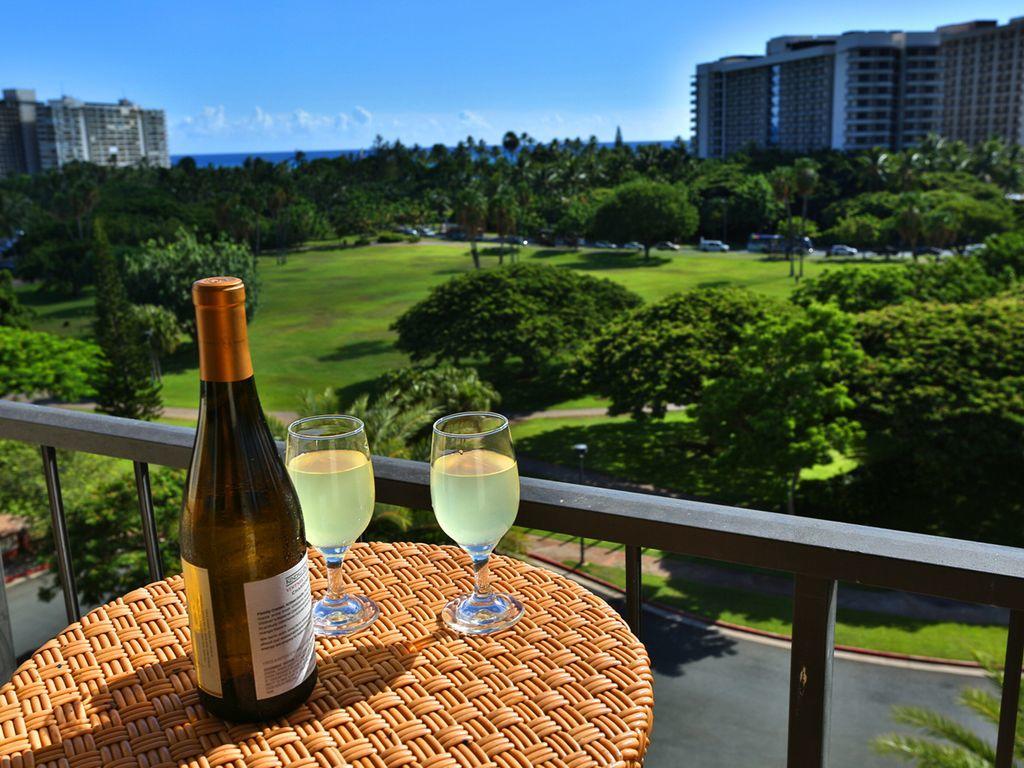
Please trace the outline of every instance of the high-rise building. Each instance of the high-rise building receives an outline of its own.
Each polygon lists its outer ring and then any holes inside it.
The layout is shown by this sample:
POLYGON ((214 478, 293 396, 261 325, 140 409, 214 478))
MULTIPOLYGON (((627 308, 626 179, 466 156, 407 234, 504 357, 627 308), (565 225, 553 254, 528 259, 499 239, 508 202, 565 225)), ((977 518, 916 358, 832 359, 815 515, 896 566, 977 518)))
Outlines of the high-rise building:
POLYGON ((912 145, 939 126, 941 91, 938 62, 940 36, 934 32, 850 32, 835 36, 788 36, 769 39, 764 56, 727 57, 715 62, 698 65, 694 85, 694 133, 700 157, 723 157, 748 146, 773 147, 801 153, 823 148, 850 149, 883 146, 897 149, 912 145))
POLYGON ((117 166, 151 165, 169 167, 166 122, 163 110, 144 109, 124 98, 115 104, 86 102, 66 96, 44 103, 36 101, 34 90, 11 90, 3 91, 4 98, 0 103, 0 177, 15 173, 33 173, 61 167, 69 162, 78 161, 117 166))
POLYGON ((995 21, 976 21, 940 27, 938 31, 942 37, 941 58, 944 86, 942 132, 945 136, 974 144, 995 136, 1016 144, 1024 144, 1024 26, 1024 17, 1019 17, 1000 27, 995 21))
POLYGON ((20 172, 31 173, 37 172, 40 167, 37 132, 37 105, 34 91, 29 89, 5 89, 0 104, 0 177, 20 172))

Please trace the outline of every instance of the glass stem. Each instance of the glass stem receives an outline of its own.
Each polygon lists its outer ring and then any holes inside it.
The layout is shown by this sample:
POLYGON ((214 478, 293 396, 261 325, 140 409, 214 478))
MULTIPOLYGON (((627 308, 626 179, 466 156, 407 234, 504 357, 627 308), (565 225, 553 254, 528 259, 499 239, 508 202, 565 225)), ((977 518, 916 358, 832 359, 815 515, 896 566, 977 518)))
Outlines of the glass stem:
POLYGON ((328 585, 328 598, 337 601, 344 599, 346 592, 342 568, 344 557, 347 551, 348 547, 339 547, 337 548, 332 548, 329 553, 325 552, 325 557, 327 569, 328 585))
POLYGON ((472 599, 475 602, 484 602, 488 600, 491 591, 490 587, 489 568, 489 553, 480 557, 474 557, 472 561, 474 573, 474 585, 472 599))

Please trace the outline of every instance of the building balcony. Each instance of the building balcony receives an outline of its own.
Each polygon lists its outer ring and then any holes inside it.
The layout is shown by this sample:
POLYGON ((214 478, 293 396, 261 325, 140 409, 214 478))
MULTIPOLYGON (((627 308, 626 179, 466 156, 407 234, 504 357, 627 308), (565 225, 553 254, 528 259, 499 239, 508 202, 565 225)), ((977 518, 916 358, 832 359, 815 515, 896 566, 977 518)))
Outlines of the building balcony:
MULTIPOLYGON (((1024 653, 1024 550, 596 487, 522 478, 518 525, 565 535, 587 537, 621 545, 626 585, 620 608, 633 631, 647 643, 655 662, 655 702, 663 691, 648 767, 682 765, 688 752, 729 724, 722 721, 702 734, 685 726, 701 712, 679 710, 670 674, 658 668, 659 654, 669 648, 682 670, 673 676, 687 682, 702 657, 701 644, 718 643, 683 623, 665 620, 660 609, 644 604, 641 584, 644 547, 793 576, 792 639, 769 656, 777 668, 763 670, 789 682, 765 708, 781 715, 789 702, 780 761, 751 757, 751 765, 785 764, 791 768, 821 768, 828 763, 835 657, 834 629, 839 581, 1009 609, 1010 628, 1006 649, 1006 668, 1020 670, 1024 653)), ((41 471, 48 493, 66 617, 70 623, 80 616, 68 527, 65 518, 57 451, 79 451, 133 462, 145 551, 152 580, 163 578, 149 479, 150 464, 182 469, 189 463, 195 430, 0 400, 0 438, 41 446, 41 471)), ((414 508, 430 509, 429 466, 421 462, 373 457, 378 502, 414 508)), ((996 768, 1011 768, 1020 678, 1009 674, 1003 688, 996 768)), ((0 623, 0 676, 11 674, 10 627, 0 623)), ((754 684, 747 678, 712 682, 712 687, 736 688, 745 702, 754 684)), ((748 726, 735 718, 736 734, 721 733, 723 739, 742 738, 748 726)), ((705 652, 728 658, 730 652, 721 648, 705 652)), ((753 667, 733 667, 749 677, 753 667)), ((0 608, 6 604, 0 578, 0 608)))

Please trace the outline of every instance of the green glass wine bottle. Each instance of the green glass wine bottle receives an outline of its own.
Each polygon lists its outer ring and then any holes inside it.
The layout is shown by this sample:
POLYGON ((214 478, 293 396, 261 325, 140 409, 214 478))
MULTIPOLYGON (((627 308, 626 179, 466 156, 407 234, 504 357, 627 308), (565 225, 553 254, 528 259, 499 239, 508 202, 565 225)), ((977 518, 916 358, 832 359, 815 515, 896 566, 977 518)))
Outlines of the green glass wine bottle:
POLYGON ((211 277, 197 281, 191 290, 196 312, 201 377, 199 418, 181 521, 180 545, 197 682, 201 701, 209 711, 229 721, 253 721, 279 717, 306 701, 317 681, 309 579, 304 528, 298 499, 264 418, 256 390, 248 346, 243 281, 233 277, 211 277))

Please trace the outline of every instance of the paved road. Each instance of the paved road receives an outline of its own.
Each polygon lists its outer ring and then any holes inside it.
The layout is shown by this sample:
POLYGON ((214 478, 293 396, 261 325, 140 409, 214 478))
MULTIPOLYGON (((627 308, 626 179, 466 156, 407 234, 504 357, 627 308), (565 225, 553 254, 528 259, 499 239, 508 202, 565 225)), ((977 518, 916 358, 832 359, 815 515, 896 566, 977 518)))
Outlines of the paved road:
MULTIPOLYGON (((655 676, 655 731, 645 768, 721 768, 725 766, 783 766, 785 758, 789 658, 787 650, 646 612, 643 636, 652 658, 655 676)), ((959 689, 983 683, 979 678, 838 659, 835 670, 830 768, 879 768, 898 765, 873 753, 869 744, 872 737, 890 729, 889 708, 896 703, 927 705, 962 719, 994 741, 994 730, 965 714, 954 702, 959 689)), ((17 655, 31 651, 66 625, 61 599, 45 604, 36 599, 41 576, 9 586, 8 593, 17 655)))
POLYGON ((7 591, 15 653, 16 658, 20 658, 32 652, 66 626, 67 622, 63 601, 59 593, 54 600, 47 603, 38 599, 38 591, 40 586, 53 579, 52 574, 43 573, 7 585, 7 591))
MULTIPOLYGON (((647 612, 644 616, 644 640, 651 655, 655 678, 655 722, 653 739, 644 768, 722 768, 726 766, 757 766, 763 768, 785 765, 789 661, 788 648, 757 642, 647 612)), ((877 735, 894 730, 888 713, 894 704, 923 705, 955 717, 995 742, 995 730, 954 703, 962 688, 986 685, 982 678, 837 658, 834 672, 830 768, 891 768, 906 764, 875 754, 869 743, 877 735)), ((621 600, 610 600, 622 612, 621 600)))

